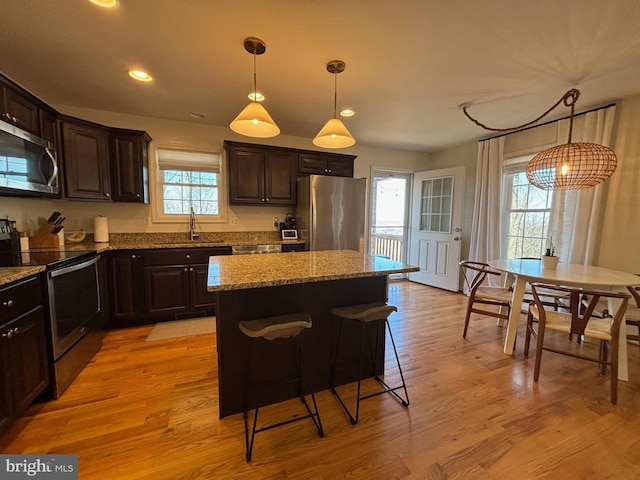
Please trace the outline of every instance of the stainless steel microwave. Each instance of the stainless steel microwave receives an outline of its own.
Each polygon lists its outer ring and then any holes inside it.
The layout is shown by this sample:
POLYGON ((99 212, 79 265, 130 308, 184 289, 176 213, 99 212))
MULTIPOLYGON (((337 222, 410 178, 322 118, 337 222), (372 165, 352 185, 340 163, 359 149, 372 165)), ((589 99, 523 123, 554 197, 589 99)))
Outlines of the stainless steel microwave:
POLYGON ((0 195, 58 195, 60 191, 60 185, 58 177, 58 164, 55 150, 51 143, 0 120, 0 195))

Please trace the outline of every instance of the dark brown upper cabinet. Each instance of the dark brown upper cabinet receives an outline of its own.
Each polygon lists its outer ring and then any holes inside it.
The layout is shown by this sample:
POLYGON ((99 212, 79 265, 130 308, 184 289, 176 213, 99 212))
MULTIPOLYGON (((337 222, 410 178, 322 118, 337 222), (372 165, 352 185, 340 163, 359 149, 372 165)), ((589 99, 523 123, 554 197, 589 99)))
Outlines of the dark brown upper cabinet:
POLYGON ((2 110, 0 113, 0 119, 12 124, 19 128, 34 134, 40 137, 40 129, 38 113, 38 105, 27 96, 7 86, 2 86, 0 89, 0 103, 2 110))
POLYGON ((347 177, 353 177, 354 163, 356 156, 339 154, 328 154, 317 152, 305 152, 298 155, 298 172, 302 174, 312 174, 347 177))
POLYGON ((127 130, 111 129, 109 134, 110 152, 110 168, 112 199, 116 201, 125 202, 149 203, 148 158, 148 145, 151 139, 146 132, 139 132, 133 133, 127 130))
POLYGON ((111 201, 111 191, 109 167, 108 128, 68 117, 62 121, 63 153, 63 164, 65 175, 65 197, 72 199, 111 201))
POLYGON ((232 142, 224 142, 228 153, 229 189, 229 204, 261 205, 296 205, 297 153, 287 149, 267 148, 257 145, 236 144, 232 142))
POLYGON ((145 131, 111 128, 67 116, 61 116, 63 142, 62 155, 65 175, 66 197, 72 199, 149 203, 148 179, 148 145, 151 139, 145 131))

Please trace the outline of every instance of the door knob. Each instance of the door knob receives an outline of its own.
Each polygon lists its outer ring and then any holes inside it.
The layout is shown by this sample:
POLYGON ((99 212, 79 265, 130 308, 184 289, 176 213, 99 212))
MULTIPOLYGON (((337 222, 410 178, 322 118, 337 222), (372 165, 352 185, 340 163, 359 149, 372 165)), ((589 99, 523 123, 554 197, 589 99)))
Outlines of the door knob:
POLYGON ((455 241, 459 241, 462 239, 458 236, 454 236, 453 239, 455 241))

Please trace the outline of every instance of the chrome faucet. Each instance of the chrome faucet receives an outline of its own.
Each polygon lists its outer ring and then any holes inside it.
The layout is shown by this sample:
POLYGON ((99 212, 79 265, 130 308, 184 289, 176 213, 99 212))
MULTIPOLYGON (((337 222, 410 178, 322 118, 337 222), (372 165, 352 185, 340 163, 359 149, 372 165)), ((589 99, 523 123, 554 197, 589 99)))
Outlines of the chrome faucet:
POLYGON ((190 240, 192 241, 200 239, 199 238, 199 234, 195 232, 196 224, 195 213, 193 207, 191 207, 189 225, 190 240))

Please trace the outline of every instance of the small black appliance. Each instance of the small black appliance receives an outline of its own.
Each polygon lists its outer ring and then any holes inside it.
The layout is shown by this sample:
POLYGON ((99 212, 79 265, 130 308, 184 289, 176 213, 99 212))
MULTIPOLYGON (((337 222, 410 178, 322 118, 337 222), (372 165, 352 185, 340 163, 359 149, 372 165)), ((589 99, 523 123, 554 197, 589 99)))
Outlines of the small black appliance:
POLYGON ((7 219, 0 219, 0 266, 16 266, 20 265, 20 242, 19 233, 15 226, 15 222, 7 219))

